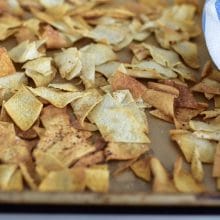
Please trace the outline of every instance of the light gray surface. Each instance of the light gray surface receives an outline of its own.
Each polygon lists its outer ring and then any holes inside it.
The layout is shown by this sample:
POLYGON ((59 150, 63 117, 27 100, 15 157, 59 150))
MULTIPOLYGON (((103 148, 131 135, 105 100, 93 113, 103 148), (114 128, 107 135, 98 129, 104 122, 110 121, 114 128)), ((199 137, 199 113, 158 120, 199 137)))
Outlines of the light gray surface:
POLYGON ((3 220, 60 220, 58 219, 65 220, 75 220, 73 219, 82 220, 88 220, 86 219, 93 220, 144 220, 148 219, 153 220, 177 220, 175 219, 184 220, 188 219, 199 220, 215 220, 220 219, 220 216, 215 216, 217 217, 211 216, 164 216, 160 216, 132 215, 82 215, 20 215, 14 214, 16 215, 0 215, 0 219, 3 220))

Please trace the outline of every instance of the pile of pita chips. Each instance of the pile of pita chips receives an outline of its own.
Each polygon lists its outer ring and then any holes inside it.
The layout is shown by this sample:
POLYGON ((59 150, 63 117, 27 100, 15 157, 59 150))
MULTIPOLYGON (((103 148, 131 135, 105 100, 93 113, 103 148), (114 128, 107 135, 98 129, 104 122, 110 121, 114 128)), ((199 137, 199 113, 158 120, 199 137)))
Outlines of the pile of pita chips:
MULTIPOLYGON (((152 191, 156 193, 201 193, 206 191, 203 182, 205 176, 204 163, 213 164, 213 176, 219 184, 220 175, 218 165, 220 130, 220 107, 219 72, 213 68, 210 62, 205 65, 200 82, 195 84, 195 72, 200 67, 197 44, 193 41, 201 32, 195 18, 198 11, 198 1, 176 1, 171 6, 164 0, 151 1, 146 0, 123 2, 108 0, 80 1, 76 0, 40 1, 15 0, 0 2, 0 42, 14 37, 17 44, 9 48, 0 48, 0 164, 0 191, 21 191, 27 188, 32 190, 44 192, 82 192, 86 190, 104 193, 109 192, 111 180, 129 168, 135 176, 148 184, 152 184, 152 191), (163 166, 154 151, 154 146, 150 149, 150 128, 147 117, 148 113, 175 126, 170 132, 171 139, 175 141, 185 159, 191 166, 191 172, 184 170, 182 158, 175 161, 173 174, 163 166), (207 104, 197 100, 194 92, 203 93, 208 100, 214 99, 215 103, 214 109, 207 104), (116 172, 110 173, 112 163, 119 164, 116 172), (130 55, 120 56, 125 53, 130 55)), ((169 157, 169 151, 165 156, 169 157)))

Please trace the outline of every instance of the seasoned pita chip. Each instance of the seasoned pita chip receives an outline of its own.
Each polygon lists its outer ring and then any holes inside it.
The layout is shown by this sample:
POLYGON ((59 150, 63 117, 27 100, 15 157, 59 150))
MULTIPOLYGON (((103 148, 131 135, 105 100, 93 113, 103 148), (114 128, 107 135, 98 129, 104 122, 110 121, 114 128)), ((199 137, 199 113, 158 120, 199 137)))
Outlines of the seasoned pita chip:
POLYGON ((133 171, 136 176, 148 182, 151 180, 151 176, 150 163, 150 158, 143 158, 145 159, 141 159, 133 163, 130 167, 132 171, 133 171))
POLYGON ((146 58, 150 55, 149 51, 141 44, 138 44, 132 43, 129 47, 132 51, 136 58, 140 61, 146 58))
POLYGON ((95 123, 99 129, 103 137, 106 141, 113 142, 136 143, 149 143, 149 140, 147 136, 148 128, 146 116, 137 106, 132 97, 129 91, 125 90, 126 91, 120 91, 113 93, 113 96, 106 94, 103 99, 92 111, 88 116, 89 120, 95 123))
MULTIPOLYGON (((40 139, 37 146, 34 151, 35 158, 39 153, 43 152, 49 154, 56 159, 55 165, 57 165, 56 161, 59 161, 58 168, 62 163, 62 166, 68 167, 72 165, 78 160, 87 155, 97 150, 95 144, 89 142, 88 139, 92 134, 89 132, 76 130, 70 123, 70 119, 68 113, 67 115, 66 109, 60 109, 53 106, 49 106, 44 109, 41 118, 42 123, 45 127, 45 131, 40 135, 40 139)), ((41 165, 40 161, 38 164, 41 165)), ((52 165, 54 162, 52 160, 52 165)))
POLYGON ((0 50, 0 77, 4 76, 9 75, 16 72, 15 68, 8 54, 6 49, 3 47, 1 47, 0 50))
POLYGON ((18 164, 22 162, 30 161, 31 157, 30 153, 28 149, 29 144, 25 141, 16 136, 14 126, 12 123, 4 122, 0 122, 0 160, 5 163, 9 163, 18 164))
POLYGON ((85 173, 83 169, 78 169, 73 171, 71 170, 63 169, 65 170, 57 171, 51 171, 48 175, 41 183, 39 186, 39 191, 46 192, 70 192, 83 191, 85 187, 85 173))
POLYGON ((195 148, 193 154, 192 158, 191 169, 192 175, 195 180, 199 182, 202 182, 204 178, 204 172, 202 164, 200 160, 200 156, 197 148, 195 148))
POLYGON ((214 96, 215 108, 220 108, 220 96, 219 95, 215 96, 217 95, 214 96))
POLYGON ((173 193, 177 192, 177 189, 176 189, 172 179, 170 177, 168 173, 165 169, 161 163, 158 159, 153 157, 153 158, 150 159, 150 166, 153 177, 153 184, 152 189, 153 187, 153 192, 160 193, 173 193))
POLYGON ((84 92, 64 92, 56 89, 43 87, 34 88, 28 87, 29 90, 36 96, 38 96, 46 100, 58 108, 63 108, 70 103, 77 99, 82 97, 86 95, 86 93, 84 92))
POLYGON ((196 147, 199 153, 201 162, 208 163, 213 163, 214 159, 214 156, 217 144, 213 142, 201 138, 195 137, 197 136, 192 133, 184 130, 170 130, 171 138, 174 142, 175 140, 179 146, 185 157, 188 162, 191 162, 192 160, 193 152, 196 147))
POLYGON ((88 115, 93 109, 96 105, 102 101, 102 97, 99 92, 95 89, 90 89, 92 90, 87 90, 88 93, 89 94, 85 96, 80 98, 75 101, 72 102, 71 105, 73 109, 74 113, 79 121, 80 123, 80 125, 84 126, 84 121, 88 115))
POLYGON ((105 161, 105 156, 103 151, 98 151, 90 155, 86 156, 82 158, 79 161, 78 160, 74 166, 75 167, 87 167, 102 163, 105 161))
POLYGON ((106 165, 96 165, 86 169, 86 185, 90 190, 94 192, 98 192, 107 193, 109 189, 109 173, 108 166, 106 165))
POLYGON ((143 100, 159 110, 166 115, 172 118, 174 117, 174 100, 176 96, 172 94, 167 93, 158 91, 151 89, 147 89, 149 90, 146 90, 142 97, 143 97, 143 100))
POLYGON ((111 86, 113 91, 122 90, 126 90, 128 89, 131 93, 134 99, 138 99, 142 97, 143 94, 147 88, 141 83, 135 79, 125 74, 120 72, 115 72, 117 73, 113 74, 109 80, 111 86))
POLYGON ((19 170, 18 170, 16 165, 10 164, 12 165, 6 164, 8 165, 5 164, 1 165, 0 166, 0 189, 6 191, 21 191, 23 190, 23 186, 21 174, 19 170))
POLYGON ((197 181, 193 178, 192 174, 184 170, 182 166, 183 162, 182 158, 181 157, 177 159, 174 166, 174 174, 173 172, 174 179, 174 183, 176 187, 178 190, 179 191, 183 193, 201 193, 206 191, 205 187, 200 183, 196 182, 197 181))
POLYGON ((220 114, 220 109, 214 109, 216 110, 211 110, 205 111, 199 114, 205 117, 203 118, 204 120, 211 119, 218 117, 220 114))
POLYGON ((206 78, 204 79, 200 82, 192 87, 191 90, 197 92, 203 93, 207 93, 216 95, 220 95, 220 83, 214 80, 208 79, 210 78, 206 78))
POLYGON ((115 61, 111 61, 100 65, 98 65, 95 67, 95 71, 100 73, 104 75, 107 79, 108 78, 116 72, 121 64, 120 63, 120 62, 115 61))
POLYGON ((39 116, 43 106, 41 102, 25 87, 23 85, 17 93, 7 101, 4 106, 6 110, 9 115, 20 129, 24 131, 28 130, 32 126, 39 116))
POLYGON ((148 145, 144 144, 140 144, 124 143, 108 143, 108 146, 106 147, 104 152, 105 152, 106 159, 107 161, 112 160, 128 160, 137 158, 148 151, 149 151, 149 149, 148 145))
POLYGON ((75 92, 79 91, 79 88, 71 82, 59 82, 61 83, 57 82, 51 82, 48 86, 48 87, 61 90, 64 91, 71 92, 75 92))
POLYGON ((39 49, 44 43, 44 40, 41 40, 37 41, 32 41, 34 42, 24 41, 22 42, 13 48, 9 51, 9 54, 12 60, 17 63, 23 63, 29 60, 31 60, 44 56, 45 54, 44 52, 40 52, 39 49))
POLYGON ((189 67, 193 68, 198 69, 200 66, 198 58, 198 52, 197 45, 188 41, 183 41, 173 45, 172 48, 182 57, 184 61, 189 67))
POLYGON ((24 41, 28 41, 29 40, 30 42, 38 40, 37 39, 36 35, 28 28, 26 27, 20 27, 18 31, 15 35, 15 36, 17 43, 20 43, 24 41))
POLYGON ((62 78, 64 78, 68 80, 70 80, 78 76, 79 76, 80 72, 82 68, 82 64, 80 58, 80 52, 76 49, 78 48, 69 48, 67 49, 62 51, 62 52, 55 54, 54 59, 54 60, 56 64, 59 69, 60 74, 62 78))

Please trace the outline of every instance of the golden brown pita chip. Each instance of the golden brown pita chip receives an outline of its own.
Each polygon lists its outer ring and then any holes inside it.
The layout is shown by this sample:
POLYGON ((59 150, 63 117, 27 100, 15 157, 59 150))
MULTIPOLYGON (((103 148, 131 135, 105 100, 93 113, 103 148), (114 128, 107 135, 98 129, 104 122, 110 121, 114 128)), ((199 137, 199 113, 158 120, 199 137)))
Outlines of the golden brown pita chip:
POLYGON ((176 189, 172 179, 170 177, 168 173, 165 169, 161 163, 158 159, 153 157, 153 158, 150 159, 150 164, 151 170, 153 177, 153 184, 152 188, 153 192, 158 193, 173 193, 177 192, 177 189, 176 189))
POLYGON ((192 174, 182 169, 184 168, 182 166, 183 162, 181 157, 177 159, 174 166, 174 175, 173 173, 174 179, 174 183, 176 187, 178 190, 179 191, 183 193, 201 193, 206 191, 205 187, 200 183, 196 182, 197 181, 193 178, 192 174))
POLYGON ((141 98, 143 94, 147 88, 141 83, 135 79, 125 74, 120 72, 115 72, 117 73, 113 74, 109 80, 110 83, 112 87, 113 92, 114 91, 120 90, 124 90, 128 89, 131 93, 135 100, 136 99, 141 98))
POLYGON ((133 163, 130 167, 132 171, 133 171, 136 176, 148 182, 151 180, 151 176, 150 163, 150 158, 143 158, 145 159, 141 159, 133 163))
POLYGON ((24 41, 28 41, 28 40, 32 42, 32 41, 36 41, 37 39, 36 35, 28 28, 26 27, 20 27, 18 31, 15 35, 16 40, 19 44, 20 43, 24 41))
POLYGON ((195 148, 193 154, 192 158, 191 169, 192 175, 195 180, 199 182, 202 182, 204 178, 204 172, 202 164, 200 160, 200 156, 197 148, 195 148))
POLYGON ((199 153, 201 162, 208 163, 213 163, 214 159, 214 156, 217 144, 214 142, 209 141, 201 138, 195 137, 197 136, 192 133, 184 130, 172 130, 170 131, 171 139, 175 141, 176 141, 179 146, 185 157, 188 162, 191 162, 192 160, 193 152, 196 147, 199 153))
POLYGON ((220 114, 220 109, 217 109, 213 110, 208 110, 201 113, 199 114, 201 115, 205 118, 202 118, 205 120, 215 118, 219 116, 220 114))
POLYGON ((75 172, 71 170, 63 169, 65 170, 57 171, 53 171, 49 173, 47 177, 43 180, 39 186, 39 191, 46 192, 57 192, 61 191, 62 192, 66 192, 83 191, 85 187, 85 177, 84 170, 80 169, 77 170, 77 172, 75 172))
POLYGON ((149 149, 148 145, 144 144, 140 144, 124 143, 108 143, 108 146, 106 147, 104 152, 105 152, 106 159, 107 161, 112 160, 128 160, 137 158, 148 151, 149 151, 149 149))
POLYGON ((8 54, 6 49, 3 47, 1 47, 0 50, 0 77, 4 76, 9 75, 16 72, 15 68, 8 54))
POLYGON ((150 114, 157 118, 165 121, 171 123, 173 123, 173 119, 170 117, 166 115, 162 112, 160 110, 156 109, 157 110, 153 110, 149 112, 150 114))
POLYGON ((183 41, 173 45, 172 48, 182 57, 184 61, 189 67, 194 68, 196 69, 200 67, 199 61, 198 58, 198 52, 197 45, 188 41, 183 41))
POLYGON ((20 129, 25 131, 29 129, 32 126, 39 116, 43 106, 41 102, 25 87, 21 87, 19 91, 4 104, 6 110, 9 115, 20 129))
POLYGON ((109 188, 109 173, 108 166, 106 165, 96 165, 86 169, 86 185, 91 191, 96 192, 100 192, 104 193, 108 192, 109 188))
POLYGON ((150 55, 148 50, 141 44, 138 44, 132 43, 129 47, 132 51, 136 58, 140 61, 146 58, 150 55))
POLYGON ((0 165, 0 189, 6 191, 21 191, 23 190, 23 186, 21 174, 19 170, 18 170, 16 165, 10 164, 2 164, 4 165, 0 165))
POLYGON ((212 123, 206 123, 201 121, 191 120, 189 124, 191 129, 195 131, 202 131, 213 132, 220 131, 220 124, 212 123))
POLYGON ((218 144, 216 148, 216 150, 214 158, 213 172, 212 175, 214 177, 220 177, 220 144, 218 144))

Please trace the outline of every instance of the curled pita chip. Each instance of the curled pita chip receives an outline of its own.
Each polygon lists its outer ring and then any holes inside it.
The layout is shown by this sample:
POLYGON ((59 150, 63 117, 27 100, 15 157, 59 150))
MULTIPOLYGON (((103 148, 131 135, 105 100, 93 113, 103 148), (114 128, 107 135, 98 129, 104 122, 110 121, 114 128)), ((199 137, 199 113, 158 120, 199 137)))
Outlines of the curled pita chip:
POLYGON ((21 174, 19 170, 18 170, 16 165, 10 164, 2 164, 4 165, 0 165, 0 189, 6 191, 21 191, 23 190, 23 186, 21 174))
POLYGON ((146 58, 150 55, 148 50, 141 44, 138 44, 132 43, 129 47, 137 59, 140 61, 146 58))
POLYGON ((49 173, 41 183, 39 186, 39 191, 46 192, 60 192, 58 191, 65 192, 70 192, 83 191, 85 188, 85 179, 86 181, 85 175, 85 171, 82 169, 76 168, 78 169, 71 170, 63 169, 65 170, 57 171, 53 171, 49 173))
POLYGON ((191 169, 192 175, 195 180, 199 182, 202 182, 204 178, 204 172, 202 164, 200 160, 200 156, 197 148, 195 148, 193 154, 192 158, 191 169))
POLYGON ((6 110, 9 115, 20 129, 24 131, 28 130, 32 126, 39 116, 43 106, 41 102, 25 87, 21 87, 19 91, 15 93, 15 95, 8 100, 5 104, 4 106, 6 110))
POLYGON ((115 72, 117 73, 113 74, 109 80, 112 87, 112 90, 115 91, 120 90, 124 90, 128 89, 131 93, 135 100, 136 99, 141 98, 146 89, 146 87, 141 83, 135 79, 125 74, 120 72, 115 72))
POLYGON ((87 90, 88 94, 88 95, 85 96, 80 98, 75 101, 72 102, 71 105, 73 109, 74 113, 82 126, 84 125, 84 121, 88 115, 96 105, 102 101, 102 97, 99 92, 95 89, 90 89, 92 90, 87 90))
POLYGON ((192 68, 194 68, 196 69, 200 67, 198 57, 198 52, 197 45, 188 41, 183 41, 173 45, 172 47, 183 59, 186 64, 192 68))
POLYGON ((147 136, 148 128, 146 116, 144 113, 139 110, 131 95, 129 91, 125 90, 126 91, 120 91, 113 93, 114 97, 107 93, 103 98, 103 99, 90 113, 88 117, 90 121, 95 123, 99 129, 103 137, 106 141, 113 142, 136 143, 149 143, 149 140, 147 136))
POLYGON ((150 159, 148 158, 143 158, 145 159, 141 159, 133 163, 130 167, 132 171, 133 171, 136 176, 148 182, 151 180, 151 176, 150 163, 150 159))
POLYGON ((16 72, 15 68, 8 54, 6 49, 3 47, 1 47, 0 50, 0 77, 4 76, 9 75, 16 72))
POLYGON ((195 85, 190 89, 193 91, 203 93, 207 93, 211 94, 220 95, 220 83, 214 80, 213 80, 206 78, 204 79, 199 83, 195 85))
POLYGON ((44 53, 39 51, 39 49, 44 43, 43 39, 38 41, 34 41, 32 42, 26 41, 22 42, 13 48, 9 51, 9 54, 12 60, 17 63, 23 63, 29 60, 32 60, 41 57, 45 55, 44 53))
POLYGON ((104 193, 108 192, 109 188, 109 173, 108 166, 106 165, 96 165, 86 169, 86 185, 91 191, 96 192, 100 192, 104 193))
POLYGON ((104 152, 105 152, 106 159, 107 161, 112 160, 128 160, 137 158, 148 151, 149 149, 148 145, 144 144, 140 144, 124 143, 108 143, 108 146, 106 147, 104 152))
POLYGON ((29 161, 31 158, 30 153, 28 149, 28 143, 25 141, 16 136, 14 126, 12 123, 4 122, 0 122, 0 160, 5 163, 12 163, 17 164, 23 162, 29 161))
POLYGON ((51 88, 42 87, 34 88, 28 87, 29 90, 36 96, 38 96, 46 100, 56 107, 59 108, 63 108, 70 103, 77 99, 82 97, 86 95, 84 92, 64 92, 51 88))
POLYGON ((172 118, 174 117, 174 100, 176 96, 172 94, 167 93, 158 91, 151 89, 147 89, 149 90, 146 90, 142 97, 144 98, 142 99, 151 105, 159 110, 166 115, 172 118))
POLYGON ((195 137, 197 136, 192 133, 187 131, 181 130, 170 130, 171 138, 174 142, 175 140, 179 146, 185 157, 188 162, 191 162, 192 160, 193 152, 196 147, 199 153, 201 162, 208 163, 213 163, 214 159, 214 156, 217 144, 213 142, 201 138, 195 137))
POLYGON ((176 189, 172 179, 170 177, 168 173, 165 169, 161 163, 158 159, 153 157, 153 158, 150 159, 150 166, 153 177, 153 192, 160 193, 173 193, 177 192, 177 189, 176 189))
POLYGON ((174 168, 174 174, 173 172, 174 179, 174 183, 178 191, 185 193, 201 193, 206 191, 205 187, 200 183, 196 182, 191 173, 187 172, 184 169, 183 171, 182 165, 183 163, 182 158, 178 158, 175 163, 174 168))
POLYGON ((144 45, 150 52, 151 56, 152 56, 154 61, 155 61, 163 66, 169 67, 172 68, 181 62, 178 56, 175 52, 159 48, 148 44, 144 44, 144 45))
POLYGON ((76 49, 78 48, 69 48, 59 53, 55 54, 54 59, 55 62, 59 69, 60 74, 62 78, 64 78, 68 80, 70 80, 79 75, 82 68, 82 64, 80 58, 80 52, 76 49))
POLYGON ((220 125, 215 123, 216 124, 212 123, 207 123, 200 121, 191 120, 189 124, 191 129, 195 131, 201 131, 214 132, 219 131, 220 133, 220 125))
POLYGON ((205 111, 199 114, 205 117, 203 119, 205 120, 215 118, 219 116, 220 114, 220 109, 214 109, 216 110, 211 110, 205 111))
POLYGON ((135 68, 136 67, 142 70, 151 70, 156 72, 162 76, 166 78, 176 78, 177 76, 177 74, 169 68, 161 65, 158 63, 152 60, 147 60, 149 61, 143 61, 139 63, 135 64, 135 68))

